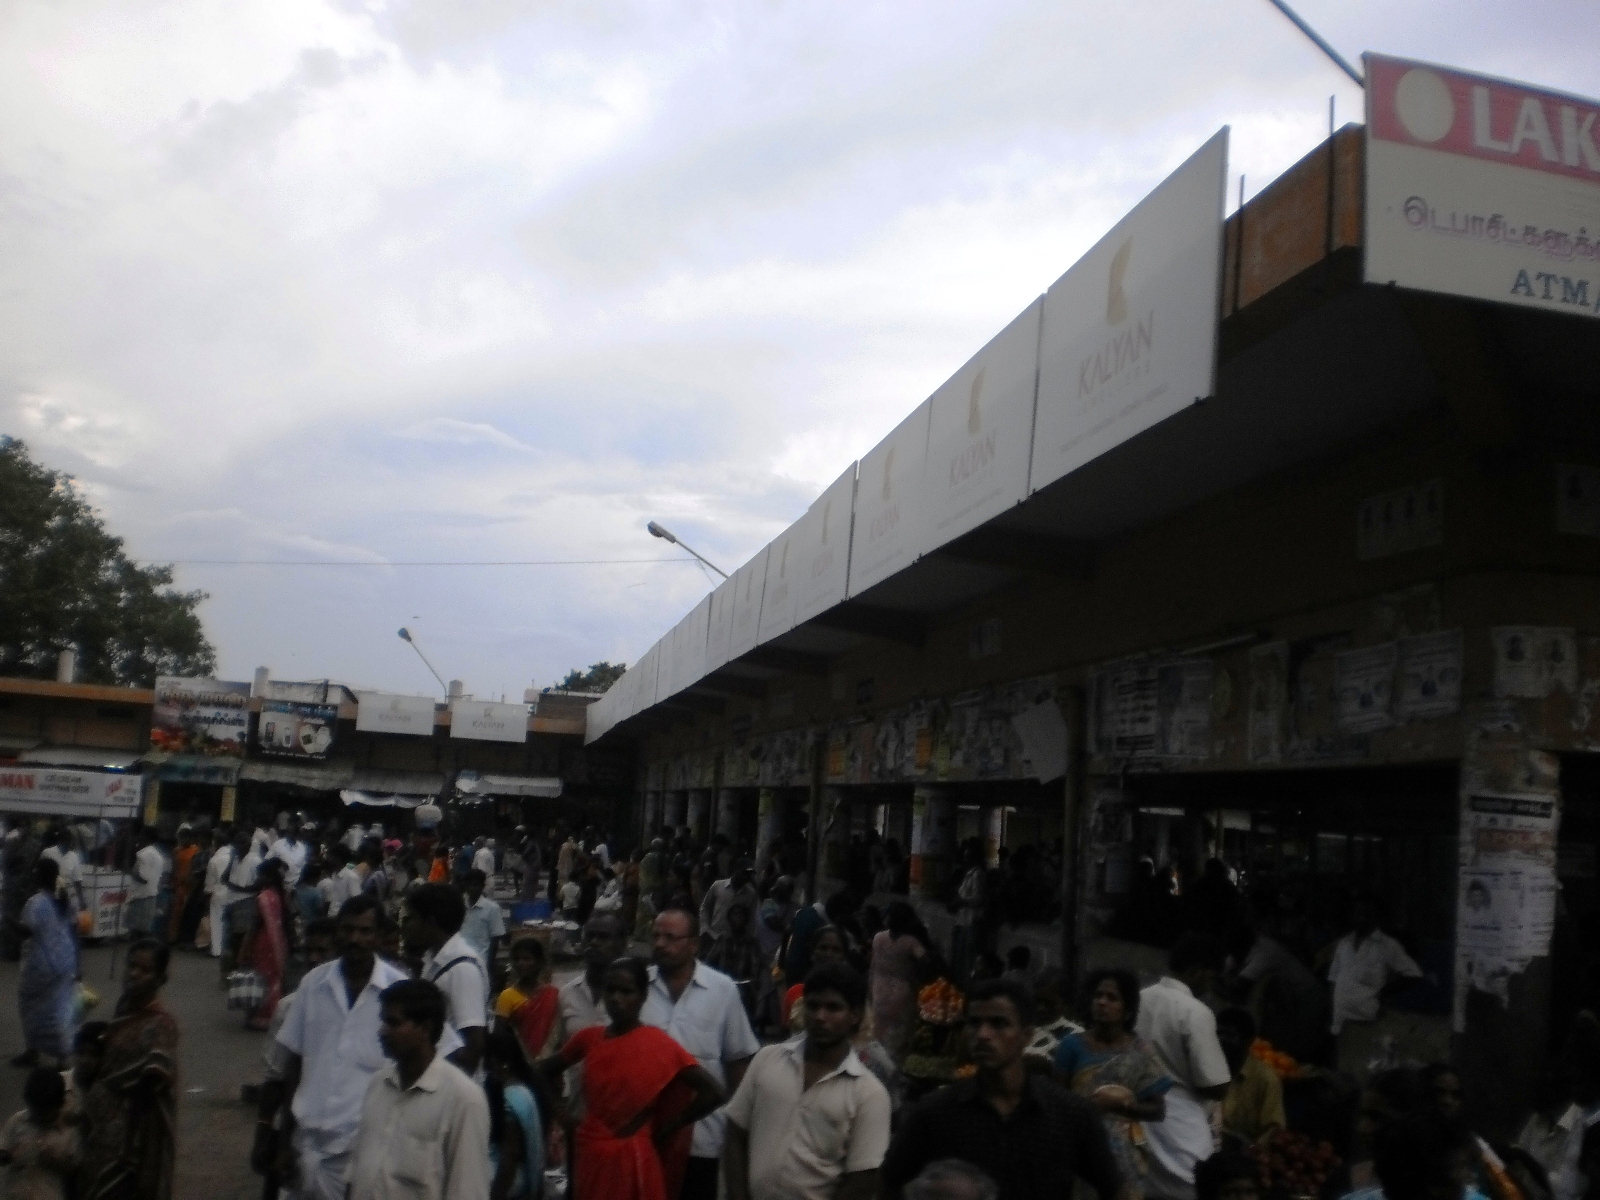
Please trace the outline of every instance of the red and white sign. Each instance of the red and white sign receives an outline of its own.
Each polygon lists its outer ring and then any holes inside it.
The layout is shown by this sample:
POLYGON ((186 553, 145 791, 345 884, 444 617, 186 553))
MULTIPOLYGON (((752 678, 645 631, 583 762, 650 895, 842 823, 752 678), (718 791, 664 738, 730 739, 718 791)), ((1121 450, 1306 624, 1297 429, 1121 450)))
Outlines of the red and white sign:
POLYGON ((143 777, 135 774, 117 774, 21 765, 0 767, 0 811, 39 815, 132 818, 138 815, 143 777))
POLYGON ((1593 317, 1600 316, 1600 103, 1422 63, 1367 55, 1367 280, 1593 317))

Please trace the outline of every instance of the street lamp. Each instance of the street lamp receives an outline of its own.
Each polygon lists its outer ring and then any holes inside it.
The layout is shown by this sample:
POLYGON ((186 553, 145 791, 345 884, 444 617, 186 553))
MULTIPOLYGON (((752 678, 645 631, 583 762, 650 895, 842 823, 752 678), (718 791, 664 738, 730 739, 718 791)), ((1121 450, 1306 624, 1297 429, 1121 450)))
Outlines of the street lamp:
POLYGON ((439 682, 444 693, 448 696, 449 692, 448 686, 442 677, 417 644, 408 628, 403 627, 398 630, 398 637, 412 646, 424 663, 439 682))
POLYGON ((667 541, 672 544, 679 546, 699 561, 721 576, 725 580, 729 578, 728 574, 683 542, 671 532, 652 519, 647 525, 648 532, 653 536, 667 541))

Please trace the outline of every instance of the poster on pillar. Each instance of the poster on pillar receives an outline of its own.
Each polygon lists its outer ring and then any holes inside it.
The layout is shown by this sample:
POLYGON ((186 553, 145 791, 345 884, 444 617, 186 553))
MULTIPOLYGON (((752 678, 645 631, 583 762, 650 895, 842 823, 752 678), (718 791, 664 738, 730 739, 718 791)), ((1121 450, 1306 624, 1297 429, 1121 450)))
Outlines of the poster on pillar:
POLYGON ((1594 319, 1600 315, 1600 145, 1595 134, 1600 102, 1425 63, 1368 54, 1367 65, 1365 280, 1594 319))
POLYGON ((1555 756, 1532 746, 1520 730, 1504 724, 1493 711, 1481 710, 1470 714, 1467 751, 1461 775, 1453 1028, 1465 1032, 1471 992, 1487 993, 1507 1005, 1512 978, 1524 972, 1533 961, 1550 955, 1557 893, 1557 851, 1560 819, 1559 762, 1555 756))

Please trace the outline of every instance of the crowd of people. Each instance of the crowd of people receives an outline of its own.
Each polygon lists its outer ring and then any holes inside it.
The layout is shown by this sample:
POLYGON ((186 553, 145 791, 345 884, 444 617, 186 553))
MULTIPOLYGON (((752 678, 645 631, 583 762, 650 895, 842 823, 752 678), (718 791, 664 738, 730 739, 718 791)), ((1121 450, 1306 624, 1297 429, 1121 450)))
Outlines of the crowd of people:
POLYGON ((210 830, 182 824, 170 846, 152 829, 134 833, 124 989, 110 1022, 86 1021, 77 968, 81 862, 101 851, 85 828, 17 829, 6 840, 7 935, 25 944, 18 988, 28 1105, 0 1129, 7 1196, 169 1200, 174 1174, 178 1027, 159 1000, 174 950, 215 955, 232 1009, 266 1035, 251 1162, 269 1196, 320 1200, 562 1200, 1055 1200, 1086 1188, 1106 1200, 1252 1200, 1264 1193, 1374 1200, 1593 1200, 1600 1178, 1600 1022, 1583 1017, 1517 1143, 1495 1145, 1464 1125, 1461 1079, 1448 1065, 1381 1069, 1354 1092, 1343 1132, 1322 1112, 1292 1114, 1273 1058, 1314 1062, 1335 1030, 1369 1024, 1385 996, 1421 972, 1364 903, 1331 949, 1330 986, 1319 984, 1259 921, 1225 937, 1187 921, 1153 982, 1114 968, 1088 970, 1075 990, 1058 969, 1034 970, 1026 951, 997 958, 979 917, 995 887, 978 854, 953 875, 947 906, 954 936, 941 946, 909 901, 847 885, 823 899, 809 893, 801 862, 781 843, 757 861, 720 836, 697 853, 681 830, 625 853, 595 828, 441 837, 443 814, 428 805, 404 839, 379 826, 309 829, 292 813, 210 830), (561 922, 580 927, 575 976, 557 984, 553 949, 561 922), (22 896, 10 884, 21 869, 32 885, 22 896))

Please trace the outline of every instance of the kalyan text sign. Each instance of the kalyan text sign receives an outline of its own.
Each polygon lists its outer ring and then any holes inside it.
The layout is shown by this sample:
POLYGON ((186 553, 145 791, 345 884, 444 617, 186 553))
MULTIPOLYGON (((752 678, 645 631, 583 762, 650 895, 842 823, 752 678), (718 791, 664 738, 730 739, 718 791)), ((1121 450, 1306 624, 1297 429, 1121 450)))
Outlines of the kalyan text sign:
POLYGON ((1367 55, 1366 280, 1595 318, 1600 310, 1600 103, 1417 62, 1367 55))

